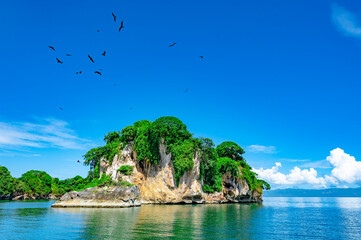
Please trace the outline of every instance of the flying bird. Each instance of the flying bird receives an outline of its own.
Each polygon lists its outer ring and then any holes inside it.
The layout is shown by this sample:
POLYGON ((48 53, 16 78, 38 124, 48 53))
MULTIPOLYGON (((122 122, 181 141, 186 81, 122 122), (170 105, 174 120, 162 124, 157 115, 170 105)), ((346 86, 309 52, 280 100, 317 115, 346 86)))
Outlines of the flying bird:
POLYGON ((114 83, 113 85, 116 86, 118 84, 114 83))
POLYGON ((203 59, 204 57, 205 56, 201 56, 199 57, 203 59))
POLYGON ((100 32, 99 28, 97 31, 98 32, 100 32))
POLYGON ((83 71, 80 71, 76 72, 76 74, 81 74, 82 72, 83 71))
POLYGON ((66 56, 73 56, 70 54, 66 54, 66 56))
POLYGON ((116 16, 113 12, 112 14, 114 21, 115 23, 116 21, 116 16))
POLYGON ((173 47, 176 43, 172 43, 174 44, 170 44, 169 47, 173 47))
POLYGON ((132 106, 130 109, 129 107, 129 110, 133 110, 132 106))
POLYGON ((60 108, 58 109, 63 111, 64 109, 61 107, 57 107, 60 108))
POLYGON ((185 93, 187 93, 189 89, 187 88, 185 91, 185 93))
POLYGON ((104 51, 101 55, 105 56, 106 55, 106 51, 104 51))
POLYGON ((50 46, 48 46, 49 48, 55 51, 56 51, 54 47, 50 46))
POLYGON ((89 59, 94 63, 94 61, 90 55, 88 55, 89 59))
POLYGON ((57 63, 63 64, 62 63, 64 62, 61 61, 57 58, 56 57, 57 63))
POLYGON ((120 24, 119 33, 123 27, 124 29, 123 22, 122 20, 121 22, 121 26, 120 24))
POLYGON ((97 71, 93 72, 100 75, 102 75, 101 72, 97 71))
POLYGON ((80 160, 77 160, 78 163, 80 163, 80 160))

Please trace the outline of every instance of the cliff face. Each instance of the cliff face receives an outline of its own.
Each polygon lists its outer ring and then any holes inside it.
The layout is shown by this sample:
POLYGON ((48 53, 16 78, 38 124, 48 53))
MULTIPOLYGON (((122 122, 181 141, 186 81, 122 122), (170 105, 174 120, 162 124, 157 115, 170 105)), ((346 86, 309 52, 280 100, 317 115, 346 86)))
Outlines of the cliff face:
POLYGON ((229 174, 224 174, 222 184, 222 192, 217 192, 209 194, 202 191, 202 182, 200 179, 200 159, 197 154, 193 160, 194 164, 193 169, 185 173, 180 179, 178 187, 175 181, 173 165, 171 155, 166 153, 166 148, 164 144, 160 144, 160 158, 157 165, 148 162, 143 164, 137 160, 137 154, 132 148, 132 144, 128 144, 120 154, 115 156, 111 165, 105 159, 101 159, 100 164, 100 174, 106 174, 111 176, 114 181, 126 181, 138 186, 140 190, 141 198, 142 203, 214 203, 239 202, 262 202, 262 197, 259 192, 250 190, 249 186, 246 181, 242 177, 234 178, 229 174), (133 166, 133 171, 131 175, 126 175, 116 170, 125 165, 133 166))

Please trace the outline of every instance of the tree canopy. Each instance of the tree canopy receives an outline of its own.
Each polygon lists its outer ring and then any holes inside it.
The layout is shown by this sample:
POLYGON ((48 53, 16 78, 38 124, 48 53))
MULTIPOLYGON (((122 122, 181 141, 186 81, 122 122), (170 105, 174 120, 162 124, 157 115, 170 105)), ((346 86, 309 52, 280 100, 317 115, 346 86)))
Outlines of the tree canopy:
POLYGON ((0 166, 0 196, 7 195, 9 195, 13 193, 15 188, 15 180, 10 174, 10 173, 6 167, 4 167, 0 166))
POLYGON ((227 157, 232 159, 236 161, 244 161, 243 155, 245 152, 239 145, 235 143, 230 141, 226 141, 218 145, 216 149, 219 157, 227 157))

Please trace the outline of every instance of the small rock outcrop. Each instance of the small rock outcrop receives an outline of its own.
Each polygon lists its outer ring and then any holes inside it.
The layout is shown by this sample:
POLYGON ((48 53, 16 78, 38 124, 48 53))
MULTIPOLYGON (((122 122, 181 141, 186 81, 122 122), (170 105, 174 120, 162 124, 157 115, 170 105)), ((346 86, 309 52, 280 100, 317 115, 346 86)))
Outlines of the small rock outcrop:
POLYGON ((135 207, 141 205, 140 191, 138 186, 124 187, 126 188, 114 186, 110 187, 94 187, 85 189, 79 192, 73 191, 67 193, 61 197, 60 201, 58 201, 51 207, 77 207, 100 208, 112 208, 135 207))

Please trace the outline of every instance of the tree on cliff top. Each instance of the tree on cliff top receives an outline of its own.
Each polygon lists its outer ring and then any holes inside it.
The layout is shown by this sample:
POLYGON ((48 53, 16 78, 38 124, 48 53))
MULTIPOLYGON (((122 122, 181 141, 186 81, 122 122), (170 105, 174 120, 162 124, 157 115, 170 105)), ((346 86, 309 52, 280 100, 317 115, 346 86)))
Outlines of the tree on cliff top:
POLYGON ((236 161, 244 161, 242 154, 246 153, 245 152, 239 145, 235 143, 230 141, 227 141, 220 144, 216 147, 217 155, 218 153, 219 157, 227 157, 232 159, 236 161))
POLYGON ((192 134, 188 131, 186 126, 182 121, 175 117, 161 117, 156 120, 151 126, 151 130, 153 135, 160 141, 160 139, 164 139, 164 143, 169 146, 173 145, 181 141, 183 141, 191 138, 192 134))
POLYGON ((99 147, 91 149, 83 156, 84 160, 84 165, 90 166, 92 170, 93 169, 94 169, 98 166, 101 159, 103 157, 105 158, 111 163, 115 155, 118 153, 120 149, 121 139, 119 132, 113 131, 115 132, 110 132, 104 136, 104 140, 107 144, 104 146, 99 147))

